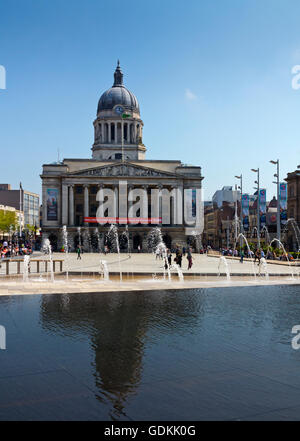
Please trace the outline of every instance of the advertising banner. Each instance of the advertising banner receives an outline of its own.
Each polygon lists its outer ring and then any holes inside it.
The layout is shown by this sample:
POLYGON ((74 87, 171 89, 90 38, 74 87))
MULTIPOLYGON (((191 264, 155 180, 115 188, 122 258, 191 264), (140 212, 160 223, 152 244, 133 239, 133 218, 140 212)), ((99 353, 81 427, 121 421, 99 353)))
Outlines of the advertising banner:
POLYGON ((260 226, 262 229, 265 225, 266 227, 266 189, 260 189, 259 192, 259 204, 260 222, 260 226))
POLYGON ((47 189, 47 220, 58 220, 58 189, 47 189))
POLYGON ((249 194, 242 194, 242 215, 243 227, 245 231, 248 231, 249 229, 249 194))
POLYGON ((287 183, 280 183, 279 190, 280 211, 280 221, 282 225, 286 224, 287 222, 287 183))

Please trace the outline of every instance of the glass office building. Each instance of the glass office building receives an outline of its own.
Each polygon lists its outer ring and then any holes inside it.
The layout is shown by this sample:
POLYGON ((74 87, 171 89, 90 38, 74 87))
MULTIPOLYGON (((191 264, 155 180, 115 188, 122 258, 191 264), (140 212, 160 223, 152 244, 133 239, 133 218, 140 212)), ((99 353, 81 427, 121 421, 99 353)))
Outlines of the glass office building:
POLYGON ((39 211, 39 196, 35 194, 24 191, 23 204, 24 204, 23 208, 24 214, 24 222, 25 226, 29 224, 30 225, 34 226, 39 227, 39 220, 40 216, 39 211))

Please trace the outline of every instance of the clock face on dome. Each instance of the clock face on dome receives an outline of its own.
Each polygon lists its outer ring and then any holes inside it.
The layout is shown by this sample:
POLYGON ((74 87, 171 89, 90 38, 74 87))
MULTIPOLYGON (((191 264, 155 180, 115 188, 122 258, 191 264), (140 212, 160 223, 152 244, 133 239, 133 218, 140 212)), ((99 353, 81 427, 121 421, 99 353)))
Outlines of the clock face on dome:
POLYGON ((121 115, 123 112, 124 111, 122 106, 116 106, 115 110, 115 114, 116 113, 119 115, 121 115))

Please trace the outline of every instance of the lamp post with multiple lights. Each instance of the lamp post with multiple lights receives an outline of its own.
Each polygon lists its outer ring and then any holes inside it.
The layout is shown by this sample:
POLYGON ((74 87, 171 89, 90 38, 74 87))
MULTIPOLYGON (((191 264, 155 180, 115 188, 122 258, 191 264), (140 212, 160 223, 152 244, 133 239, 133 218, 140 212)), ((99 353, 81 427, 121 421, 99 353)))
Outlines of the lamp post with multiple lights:
POLYGON ((256 173, 257 173, 257 179, 255 182, 256 185, 257 183, 257 187, 253 187, 257 190, 257 233, 258 247, 260 250, 260 211, 259 202, 260 184, 260 179, 259 168, 256 169, 252 169, 250 170, 256 173))
POLYGON ((279 169, 279 159, 276 161, 270 160, 270 163, 277 165, 277 173, 274 174, 274 177, 276 177, 276 182, 273 181, 273 183, 277 184, 277 238, 279 242, 281 239, 281 234, 280 215, 280 203, 279 198, 280 192, 280 188, 279 169))
MULTIPOLYGON (((238 188, 240 191, 240 233, 243 233, 243 227, 242 210, 242 204, 243 186, 243 181, 242 174, 239 176, 235 176, 235 178, 240 180, 240 186, 239 184, 238 188)), ((241 241, 242 243, 242 239, 241 237, 241 241)))

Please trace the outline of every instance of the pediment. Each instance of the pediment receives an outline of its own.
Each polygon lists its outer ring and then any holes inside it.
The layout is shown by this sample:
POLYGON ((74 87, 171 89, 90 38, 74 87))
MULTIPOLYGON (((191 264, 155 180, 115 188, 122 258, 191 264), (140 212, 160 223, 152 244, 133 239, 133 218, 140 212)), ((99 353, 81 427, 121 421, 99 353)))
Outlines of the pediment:
POLYGON ((75 172, 69 174, 75 176, 84 176, 117 177, 169 177, 177 177, 176 174, 138 165, 127 162, 120 162, 115 164, 111 163, 108 165, 92 168, 82 170, 75 172))

